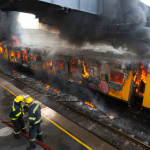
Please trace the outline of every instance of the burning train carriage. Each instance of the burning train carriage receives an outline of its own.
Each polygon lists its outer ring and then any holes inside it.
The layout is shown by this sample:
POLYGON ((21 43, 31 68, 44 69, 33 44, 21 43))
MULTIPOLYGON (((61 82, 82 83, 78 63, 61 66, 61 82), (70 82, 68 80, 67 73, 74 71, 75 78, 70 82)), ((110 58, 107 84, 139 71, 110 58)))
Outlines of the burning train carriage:
POLYGON ((7 45, 3 45, 2 50, 2 58, 11 62, 18 64, 18 63, 33 70, 36 70, 45 72, 48 74, 56 75, 58 77, 63 78, 67 80, 71 80, 80 84, 85 85, 94 90, 96 90, 109 96, 111 96, 129 103, 133 102, 132 99, 132 95, 136 96, 136 99, 140 99, 141 106, 145 107, 150 108, 150 96, 149 92, 150 84, 150 67, 149 63, 139 63, 133 64, 133 62, 127 67, 125 63, 117 58, 116 60, 108 59, 101 58, 101 54, 97 52, 79 51, 71 50, 68 54, 68 51, 64 49, 60 51, 53 53, 50 48, 37 48, 33 46, 28 47, 19 45, 13 45, 11 48, 7 45), (7 59, 10 57, 12 59, 7 59))
POLYGON ((15 60, 14 61, 10 61, 19 65, 21 65, 25 67, 28 67, 27 53, 28 49, 26 46, 18 45, 11 45, 13 46, 9 49, 9 53, 14 55, 10 55, 10 59, 15 58, 15 60))

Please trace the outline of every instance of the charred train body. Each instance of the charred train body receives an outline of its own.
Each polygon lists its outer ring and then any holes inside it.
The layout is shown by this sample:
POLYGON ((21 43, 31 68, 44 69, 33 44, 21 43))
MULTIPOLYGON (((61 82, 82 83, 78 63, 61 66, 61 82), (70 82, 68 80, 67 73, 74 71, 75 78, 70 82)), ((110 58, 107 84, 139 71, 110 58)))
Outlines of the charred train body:
POLYGON ((140 63, 133 61, 125 61, 128 63, 124 63, 123 59, 128 56, 116 56, 103 59, 105 58, 104 53, 97 52, 86 50, 79 50, 67 49, 63 48, 55 52, 50 48, 42 48, 33 46, 15 45, 2 44, 0 48, 0 55, 1 59, 8 61, 15 64, 29 68, 32 70, 36 70, 62 78, 88 87, 92 89, 124 101, 130 104, 135 101, 139 104, 144 107, 150 108, 150 95, 149 91, 150 85, 150 66, 148 62, 140 63))

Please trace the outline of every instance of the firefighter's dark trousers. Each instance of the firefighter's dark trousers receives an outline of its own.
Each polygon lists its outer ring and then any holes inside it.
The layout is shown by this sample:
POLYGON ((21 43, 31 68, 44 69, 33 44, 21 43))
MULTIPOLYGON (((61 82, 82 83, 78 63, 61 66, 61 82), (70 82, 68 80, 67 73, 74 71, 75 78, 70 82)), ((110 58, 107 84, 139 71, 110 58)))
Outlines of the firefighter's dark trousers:
POLYGON ((31 146, 36 145, 35 139, 36 135, 37 132, 37 138, 42 139, 43 139, 43 136, 40 124, 36 124, 32 126, 29 131, 30 143, 31 146))
POLYGON ((21 129, 23 132, 26 132, 26 129, 24 121, 22 117, 21 117, 15 120, 11 120, 13 125, 14 125, 15 129, 14 130, 14 137, 17 138, 19 136, 20 132, 21 129))

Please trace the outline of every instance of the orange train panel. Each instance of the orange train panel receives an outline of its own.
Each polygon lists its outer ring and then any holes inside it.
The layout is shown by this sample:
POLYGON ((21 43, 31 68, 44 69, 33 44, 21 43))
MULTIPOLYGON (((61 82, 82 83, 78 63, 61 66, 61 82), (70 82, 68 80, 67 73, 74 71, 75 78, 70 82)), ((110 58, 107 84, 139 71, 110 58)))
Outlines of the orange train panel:
POLYGON ((150 108, 150 73, 147 73, 147 79, 145 89, 143 100, 142 106, 149 108, 150 108))
POLYGON ((8 49, 7 48, 3 48, 3 59, 8 61, 9 57, 8 59, 8 49))

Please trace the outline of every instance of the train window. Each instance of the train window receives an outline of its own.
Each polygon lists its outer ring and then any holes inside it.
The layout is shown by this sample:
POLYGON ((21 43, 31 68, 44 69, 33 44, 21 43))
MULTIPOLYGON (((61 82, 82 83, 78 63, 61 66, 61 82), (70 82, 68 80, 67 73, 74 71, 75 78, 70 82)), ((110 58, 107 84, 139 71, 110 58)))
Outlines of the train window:
POLYGON ((34 56, 32 55, 30 55, 30 60, 33 60, 34 58, 34 56))
POLYGON ((42 60, 41 56, 37 56, 37 62, 41 63, 42 61, 42 60))
POLYGON ((57 60, 57 68, 64 69, 64 62, 61 60, 57 60))
POLYGON ((23 64, 26 64, 27 62, 27 52, 26 51, 22 51, 22 58, 23 64))
POLYGON ((19 58, 20 57, 19 52, 16 52, 16 57, 19 58))
POLYGON ((48 59, 47 62, 47 66, 52 66, 52 59, 48 59))
POLYGON ((113 71, 111 71, 110 76, 110 80, 111 82, 115 82, 119 84, 123 84, 124 80, 124 73, 113 71))
POLYGON ((7 48, 4 48, 4 55, 7 55, 7 48))

